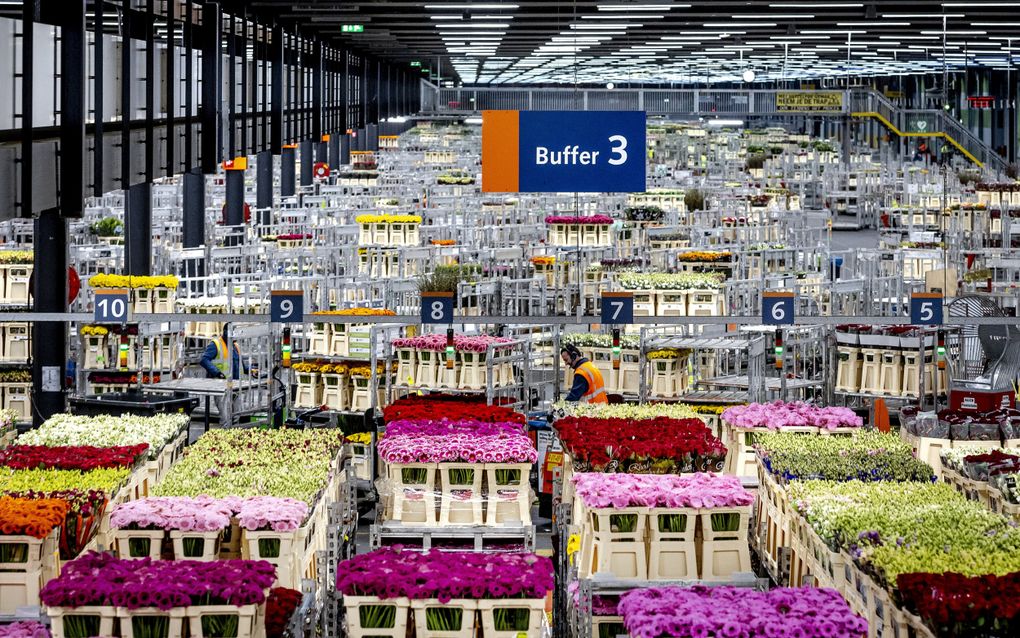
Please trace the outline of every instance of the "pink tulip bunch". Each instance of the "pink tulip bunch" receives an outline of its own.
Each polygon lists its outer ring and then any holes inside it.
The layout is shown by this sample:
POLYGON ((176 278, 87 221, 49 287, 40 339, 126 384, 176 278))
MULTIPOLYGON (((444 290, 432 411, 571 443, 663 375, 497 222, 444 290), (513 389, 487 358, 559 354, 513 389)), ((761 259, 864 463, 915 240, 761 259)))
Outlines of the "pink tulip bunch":
POLYGON ((765 428, 775 430, 783 427, 800 426, 816 427, 830 430, 845 427, 863 427, 863 419, 846 407, 819 407, 803 402, 790 402, 777 401, 772 403, 755 403, 731 407, 722 412, 722 419, 733 426, 748 428, 765 428))
POLYGON ((216 531, 230 527, 232 517, 236 515, 240 527, 252 531, 271 529, 278 532, 285 532, 297 530, 308 515, 308 506, 305 502, 294 499, 263 496, 243 498, 239 497, 230 497, 219 499, 206 496, 193 497, 149 497, 120 504, 111 512, 110 526, 119 529, 156 529, 190 531, 216 531))
MULTIPOLYGON (((447 340, 445 335, 435 334, 427 334, 414 337, 394 339, 391 343, 394 348, 433 351, 439 352, 444 351, 447 346, 447 340)), ((490 345, 497 344, 510 343, 511 339, 484 335, 471 336, 465 335, 454 335, 454 347, 456 351, 463 351, 484 353, 490 345)))
POLYGON ((588 508, 606 508, 647 507, 708 509, 722 507, 734 507, 750 505, 754 500, 754 494, 744 489, 738 477, 706 473, 685 474, 681 475, 667 474, 579 473, 572 477, 577 494, 588 508))

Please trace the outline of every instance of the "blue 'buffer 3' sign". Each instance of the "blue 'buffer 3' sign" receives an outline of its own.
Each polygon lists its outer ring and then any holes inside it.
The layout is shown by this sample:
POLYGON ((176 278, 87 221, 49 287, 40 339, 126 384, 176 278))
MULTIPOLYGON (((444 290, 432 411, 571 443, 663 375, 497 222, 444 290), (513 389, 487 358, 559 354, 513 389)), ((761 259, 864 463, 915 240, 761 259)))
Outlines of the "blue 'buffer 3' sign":
POLYGON ((487 192, 642 192, 646 191, 645 154, 645 113, 636 111, 483 111, 482 191, 487 192))

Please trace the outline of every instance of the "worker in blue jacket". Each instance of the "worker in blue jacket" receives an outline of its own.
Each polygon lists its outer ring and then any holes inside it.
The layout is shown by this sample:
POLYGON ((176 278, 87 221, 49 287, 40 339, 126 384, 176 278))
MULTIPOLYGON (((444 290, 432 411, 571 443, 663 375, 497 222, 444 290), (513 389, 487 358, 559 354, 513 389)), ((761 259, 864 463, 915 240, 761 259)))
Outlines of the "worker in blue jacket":
MULTIPOLYGON (((231 360, 229 364, 227 358, 228 324, 224 324, 221 336, 212 339, 206 348, 200 361, 200 365, 206 370, 207 378, 225 379, 229 367, 232 371, 232 378, 238 381, 242 367, 242 362, 239 347, 236 341, 232 341, 231 360)), ((249 371, 247 365, 242 368, 247 375, 249 371)))

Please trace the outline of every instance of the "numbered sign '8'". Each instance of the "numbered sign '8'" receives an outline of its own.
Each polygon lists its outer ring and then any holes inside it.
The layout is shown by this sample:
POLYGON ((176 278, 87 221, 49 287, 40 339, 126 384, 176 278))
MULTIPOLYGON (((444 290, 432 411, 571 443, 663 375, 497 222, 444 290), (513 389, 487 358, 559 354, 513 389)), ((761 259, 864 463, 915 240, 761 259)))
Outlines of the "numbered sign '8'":
POLYGON ((423 293, 421 297, 421 322, 424 324, 448 324, 453 323, 453 293, 423 293))

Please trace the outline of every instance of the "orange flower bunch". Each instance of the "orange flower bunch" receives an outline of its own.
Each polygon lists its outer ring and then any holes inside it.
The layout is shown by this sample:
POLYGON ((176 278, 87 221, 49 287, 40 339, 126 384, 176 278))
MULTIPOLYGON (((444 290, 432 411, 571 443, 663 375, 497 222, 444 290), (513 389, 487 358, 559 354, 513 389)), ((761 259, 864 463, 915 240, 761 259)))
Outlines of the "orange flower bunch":
POLYGON ((556 259, 554 256, 535 256, 530 259, 531 263, 538 265, 551 265, 555 263, 556 259))
POLYGON ((397 314, 393 311, 388 309, 379 309, 371 308, 357 307, 338 310, 320 311, 313 312, 314 315, 331 315, 354 316, 394 316, 397 314))
POLYGON ((61 499, 32 499, 8 497, 0 497, 0 532, 4 535, 27 535, 40 539, 44 538, 51 532, 53 528, 63 524, 67 515, 69 508, 68 502, 61 499))
POLYGON ((731 257, 733 253, 726 251, 689 251, 678 254, 678 260, 685 262, 713 262, 728 261, 731 257))
POLYGON ((431 245, 440 246, 451 246, 456 245, 456 241, 451 239, 435 239, 430 241, 431 245))

